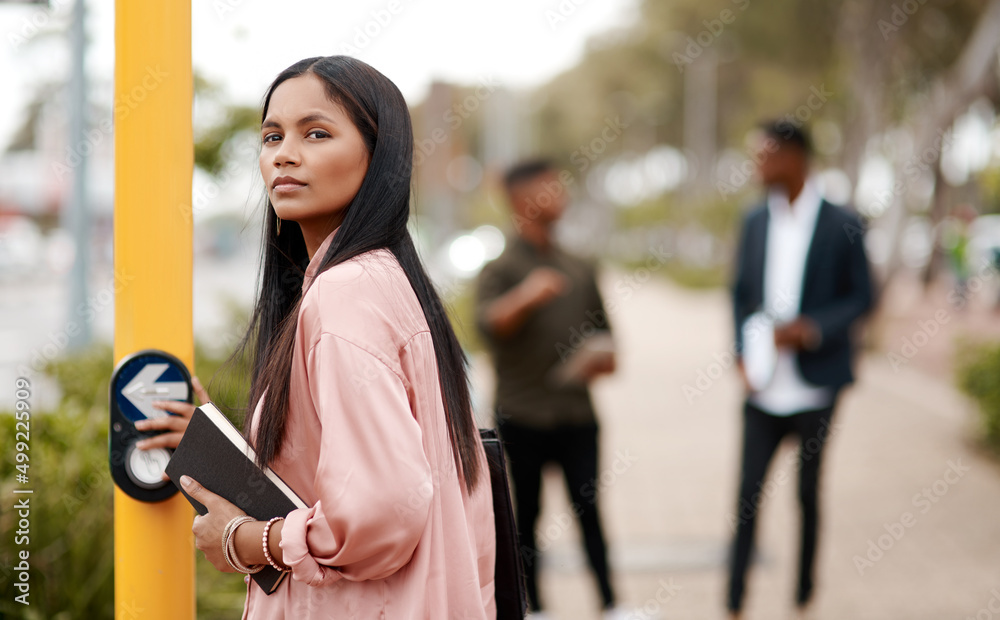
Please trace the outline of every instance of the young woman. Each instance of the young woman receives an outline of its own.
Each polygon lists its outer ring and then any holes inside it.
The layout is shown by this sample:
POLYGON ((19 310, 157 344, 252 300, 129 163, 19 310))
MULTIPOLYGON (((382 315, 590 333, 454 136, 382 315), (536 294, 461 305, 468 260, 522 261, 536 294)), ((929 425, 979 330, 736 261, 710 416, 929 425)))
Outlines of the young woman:
MULTIPOLYGON (((407 107, 399 90, 384 76, 356 58, 335 56, 302 60, 279 74, 264 97, 259 164, 268 195, 261 288, 245 343, 254 365, 250 403, 257 403, 246 429, 261 462, 268 464, 309 504, 272 523, 240 520, 241 510, 191 479, 182 480, 186 492, 210 509, 193 523, 196 545, 220 571, 270 563, 291 573, 271 596, 249 581, 244 618, 291 618, 479 619, 495 617, 494 586, 495 536, 488 468, 472 416, 463 355, 441 303, 419 261, 407 229, 413 138, 407 107), (236 524, 231 557, 225 558, 222 541, 225 528, 236 524)), ((148 426, 181 431, 187 420, 170 416, 148 426)), ((163 407, 186 415, 192 408, 177 405, 163 407)))

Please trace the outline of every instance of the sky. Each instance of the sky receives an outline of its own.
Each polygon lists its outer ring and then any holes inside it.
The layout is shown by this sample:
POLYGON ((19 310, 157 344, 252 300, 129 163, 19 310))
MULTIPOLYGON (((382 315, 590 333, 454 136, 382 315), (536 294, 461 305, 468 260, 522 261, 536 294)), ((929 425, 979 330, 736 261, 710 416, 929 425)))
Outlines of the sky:
MULTIPOLYGON (((312 0, 192 0, 192 53, 195 70, 223 86, 232 102, 256 104, 275 74, 304 57, 347 53, 367 61, 394 81, 411 104, 421 101, 433 79, 471 84, 486 80, 520 88, 538 85, 570 67, 582 56, 588 37, 631 22, 636 0, 506 0, 502 3, 477 0, 353 0, 349 3, 312 0)), ((25 104, 42 75, 47 78, 65 75, 68 57, 65 40, 44 33, 66 24, 73 0, 50 0, 51 9, 0 2, 0 71, 8 96, 0 100, 0 144, 5 144, 17 126, 25 104)), ((88 73, 95 84, 105 85, 109 102, 114 63, 114 1, 88 0, 88 73)))

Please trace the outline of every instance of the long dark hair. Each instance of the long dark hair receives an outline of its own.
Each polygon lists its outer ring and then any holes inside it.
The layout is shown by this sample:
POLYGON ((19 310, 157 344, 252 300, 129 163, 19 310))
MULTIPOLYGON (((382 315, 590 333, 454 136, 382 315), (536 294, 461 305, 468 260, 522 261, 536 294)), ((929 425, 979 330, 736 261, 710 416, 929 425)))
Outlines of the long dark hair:
MULTIPOLYGON (((481 467, 477 455, 479 439, 471 409, 465 355, 454 333, 442 303, 420 261, 407 227, 409 212, 413 148, 413 136, 409 112, 401 93, 389 79, 362 61, 347 56, 313 57, 297 62, 279 74, 268 89, 262 104, 262 122, 275 89, 286 80, 310 73, 323 80, 328 97, 343 108, 361 134, 369 155, 369 167, 358 192, 348 206, 342 221, 318 268, 320 272, 375 249, 387 249, 396 257, 420 303, 432 337, 455 466, 463 473, 467 489, 472 492, 481 467)), ((285 434, 289 403, 292 356, 305 266, 309 260, 300 227, 288 221, 279 236, 276 213, 268 197, 266 205, 259 295, 240 349, 251 359, 252 380, 244 433, 251 437, 251 411, 267 390, 253 441, 261 464, 269 463, 280 454, 285 434)))

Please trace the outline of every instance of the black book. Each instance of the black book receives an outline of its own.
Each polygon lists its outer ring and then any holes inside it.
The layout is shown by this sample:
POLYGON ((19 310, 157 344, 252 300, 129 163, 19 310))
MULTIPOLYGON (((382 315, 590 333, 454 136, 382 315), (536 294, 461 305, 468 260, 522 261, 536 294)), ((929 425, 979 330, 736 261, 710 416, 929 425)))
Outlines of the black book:
MULTIPOLYGON (((260 469, 255 462, 255 453, 238 429, 210 402, 196 409, 180 443, 173 453, 165 471, 200 515, 205 515, 207 508, 186 494, 181 487, 179 480, 182 475, 188 475, 210 491, 225 498, 255 519, 265 521, 277 516, 285 516, 294 509, 308 507, 283 480, 267 467, 260 469)), ((286 574, 269 566, 250 576, 265 593, 270 594, 275 591, 286 574)))

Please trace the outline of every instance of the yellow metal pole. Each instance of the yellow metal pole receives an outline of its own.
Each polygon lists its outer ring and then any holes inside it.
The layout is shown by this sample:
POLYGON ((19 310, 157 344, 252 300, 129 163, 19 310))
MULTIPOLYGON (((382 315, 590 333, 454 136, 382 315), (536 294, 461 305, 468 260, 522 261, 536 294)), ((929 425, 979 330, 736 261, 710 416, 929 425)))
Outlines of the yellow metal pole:
MULTIPOLYGON (((193 369, 191 184, 193 171, 191 33, 190 0, 116 0, 116 52, 114 117, 115 166, 114 254, 116 277, 114 363, 140 349, 155 348, 170 352, 193 369)), ((194 511, 180 493, 161 503, 143 503, 114 488, 116 620, 194 619, 195 615, 194 550, 191 528, 194 511)))

